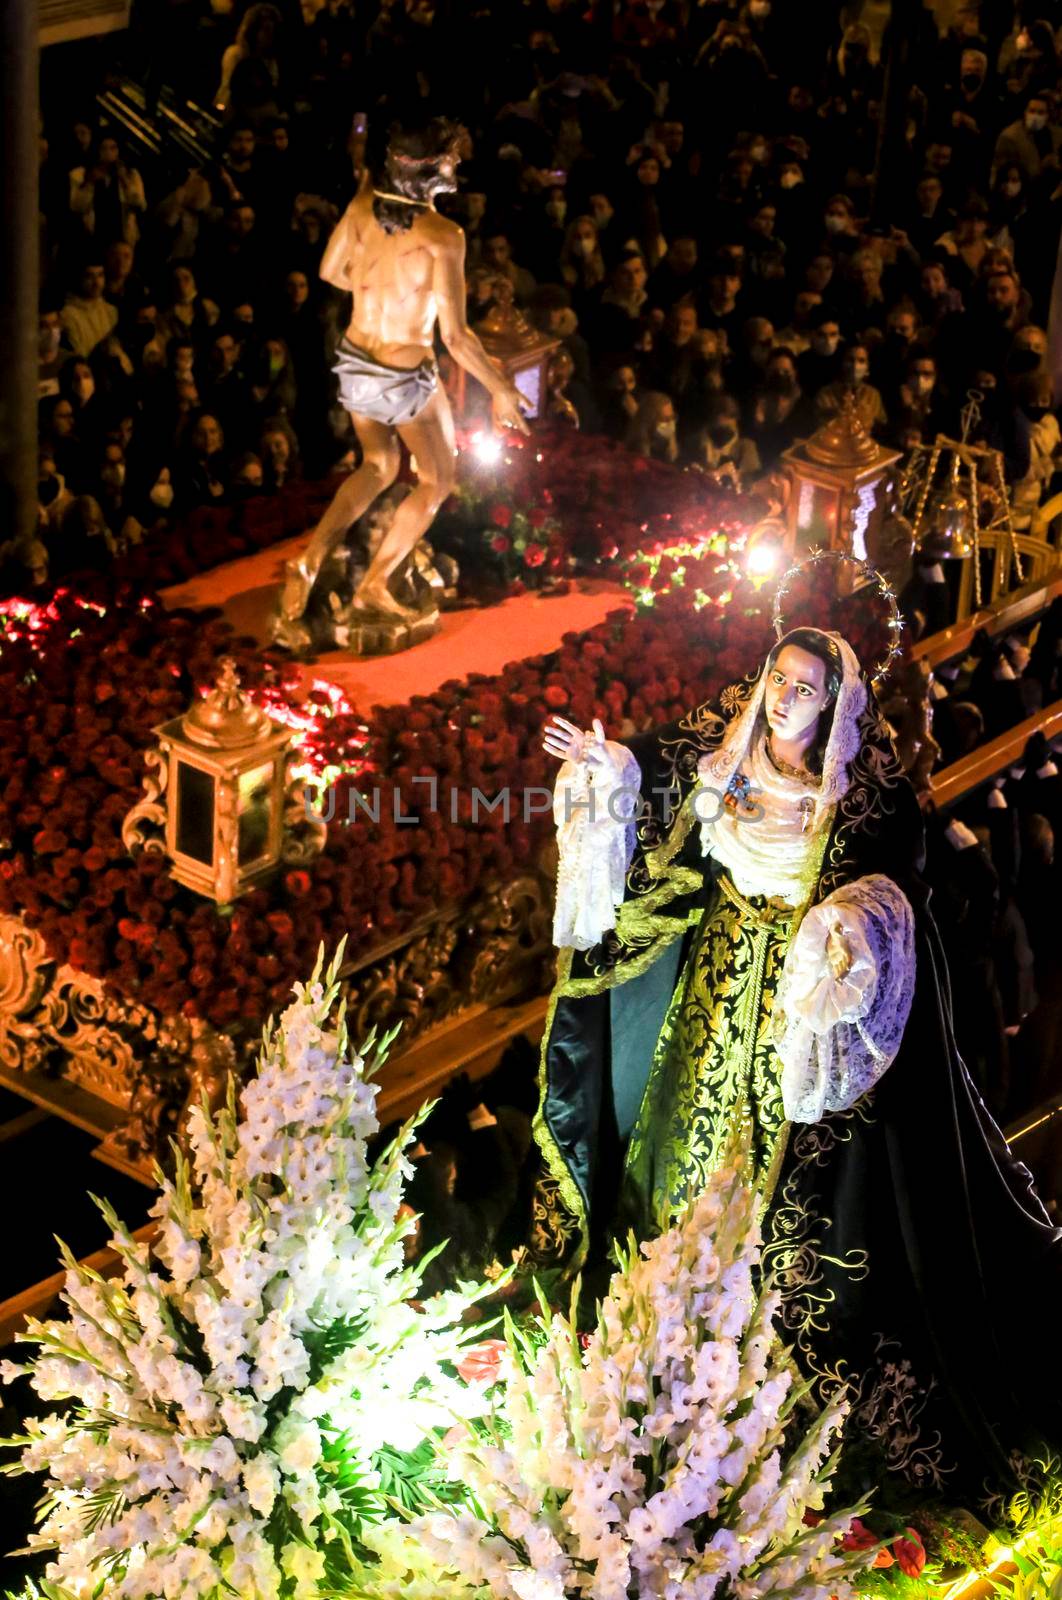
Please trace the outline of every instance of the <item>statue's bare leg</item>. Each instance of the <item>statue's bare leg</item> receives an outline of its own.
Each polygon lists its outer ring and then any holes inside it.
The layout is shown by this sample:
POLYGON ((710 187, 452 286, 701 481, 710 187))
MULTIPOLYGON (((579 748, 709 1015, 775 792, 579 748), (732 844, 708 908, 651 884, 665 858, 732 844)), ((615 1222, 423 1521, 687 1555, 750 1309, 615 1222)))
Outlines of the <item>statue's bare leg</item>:
POLYGON ((352 414, 352 420, 363 454, 361 465, 343 481, 321 518, 302 554, 295 563, 289 563, 289 572, 281 592, 280 607, 282 615, 293 622, 302 616, 321 566, 354 524, 381 494, 395 482, 401 463, 401 454, 395 430, 378 422, 352 414))
POLYGON ((398 428, 398 434, 416 461, 417 485, 399 507, 354 597, 355 605, 411 616, 390 594, 386 583, 427 531, 438 511, 453 489, 455 478, 455 433, 452 415, 445 391, 439 387, 425 408, 415 420, 398 428))

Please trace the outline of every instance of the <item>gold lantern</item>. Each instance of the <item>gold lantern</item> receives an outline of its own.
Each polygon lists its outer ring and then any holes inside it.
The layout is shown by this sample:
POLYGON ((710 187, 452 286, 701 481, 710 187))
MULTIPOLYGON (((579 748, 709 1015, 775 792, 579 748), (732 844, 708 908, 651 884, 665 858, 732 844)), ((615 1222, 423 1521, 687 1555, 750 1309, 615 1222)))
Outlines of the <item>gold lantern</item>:
POLYGON ((872 541, 877 527, 887 512, 886 482, 901 454, 878 445, 865 429, 857 411, 854 392, 848 390, 842 409, 807 440, 798 443, 782 454, 790 486, 786 514, 788 552, 795 554, 818 548, 842 550, 860 560, 866 560, 868 535, 872 541))
MULTIPOLYGON (((495 302, 482 321, 475 325, 475 331, 491 361, 520 392, 526 402, 525 413, 531 421, 544 415, 547 401, 547 371, 550 358, 563 341, 533 328, 512 301, 512 287, 507 278, 499 277, 495 282, 495 302)), ((468 390, 468 374, 454 363, 448 385, 457 417, 465 423, 473 421, 477 406, 468 390)))
POLYGON ((288 796, 287 759, 293 731, 270 718, 241 691, 234 661, 227 657, 220 660, 216 687, 183 715, 153 729, 159 748, 146 754, 145 798, 127 814, 121 833, 130 853, 140 848, 169 856, 176 881, 223 904, 234 900, 272 871, 281 859, 288 796))

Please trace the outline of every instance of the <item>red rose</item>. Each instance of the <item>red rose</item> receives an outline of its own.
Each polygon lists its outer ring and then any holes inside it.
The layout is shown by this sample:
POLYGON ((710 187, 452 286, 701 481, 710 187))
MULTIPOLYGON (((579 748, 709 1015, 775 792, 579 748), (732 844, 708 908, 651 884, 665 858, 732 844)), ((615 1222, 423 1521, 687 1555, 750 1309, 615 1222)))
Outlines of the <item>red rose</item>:
POLYGON ((854 1518, 851 1523, 849 1529, 841 1541, 841 1548, 850 1551, 857 1551, 871 1548, 878 1542, 877 1537, 859 1518, 854 1518))
POLYGON ((490 541, 490 547, 496 554, 505 554, 510 548, 511 542, 507 535, 499 533, 493 536, 490 541))
POLYGON ((506 529, 510 526, 512 519, 512 509, 503 502, 499 502, 489 508, 488 514, 492 523, 502 529, 506 529))
POLYGON ((533 568, 541 565, 545 559, 545 551, 542 546, 535 544, 530 544, 525 551, 524 560, 526 565, 533 568))
POLYGON ((268 914, 266 920, 273 932, 280 938, 290 938, 294 930, 294 924, 291 917, 286 912, 276 911, 268 914))
POLYGON ((909 1577, 919 1577, 926 1563, 926 1551, 922 1539, 915 1529, 907 1527, 904 1536, 894 1541, 892 1549, 902 1573, 909 1577))
POLYGON ((568 691, 560 685, 547 685, 543 695, 547 705, 555 709, 568 705, 570 697, 568 691))
POLYGON ((490 1339, 467 1350, 457 1368, 458 1375, 468 1384, 476 1383, 489 1387, 498 1381, 502 1360, 508 1350, 505 1340, 490 1339))
POLYGON ((309 893, 311 882, 309 874, 301 869, 296 869, 286 874, 284 880, 285 886, 291 894, 301 897, 309 893))

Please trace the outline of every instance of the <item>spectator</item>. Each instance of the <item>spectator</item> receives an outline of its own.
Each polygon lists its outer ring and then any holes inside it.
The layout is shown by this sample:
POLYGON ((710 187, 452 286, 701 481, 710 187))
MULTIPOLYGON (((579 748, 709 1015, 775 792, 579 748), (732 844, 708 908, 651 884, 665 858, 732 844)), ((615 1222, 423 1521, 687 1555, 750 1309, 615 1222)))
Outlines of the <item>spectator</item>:
POLYGON ((245 12, 234 43, 224 53, 221 65, 221 81, 214 99, 218 109, 245 116, 264 117, 278 112, 281 69, 277 52, 282 15, 273 4, 253 4, 245 12))
POLYGON ((80 273, 77 292, 68 295, 60 315, 62 330, 70 349, 75 355, 87 357, 114 331, 118 321, 118 310, 104 299, 105 271, 101 252, 99 259, 87 262, 80 273))
POLYGON ((94 161, 72 169, 70 175, 70 208, 86 234, 93 239, 101 258, 106 246, 118 240, 134 246, 140 236, 139 216, 146 210, 145 190, 139 172, 123 162, 117 138, 105 134, 99 140, 94 161))
POLYGON ((1035 93, 1027 100, 1022 117, 1004 128, 1000 134, 995 148, 993 178, 1003 166, 1016 167, 1027 181, 1035 181, 1046 168, 1057 172, 1059 146, 1062 141, 1062 129, 1050 122, 1051 106, 1043 94, 1035 93))
POLYGON ((637 454, 656 460, 671 462, 677 461, 679 453, 677 438, 677 415, 673 403, 668 395, 655 391, 647 391, 642 397, 627 435, 627 442, 637 454))
POLYGON ((704 468, 720 483, 728 483, 739 489, 749 486, 761 471, 761 461, 755 443, 741 433, 741 411, 739 402, 730 395, 720 394, 711 402, 706 423, 697 438, 691 459, 704 468))

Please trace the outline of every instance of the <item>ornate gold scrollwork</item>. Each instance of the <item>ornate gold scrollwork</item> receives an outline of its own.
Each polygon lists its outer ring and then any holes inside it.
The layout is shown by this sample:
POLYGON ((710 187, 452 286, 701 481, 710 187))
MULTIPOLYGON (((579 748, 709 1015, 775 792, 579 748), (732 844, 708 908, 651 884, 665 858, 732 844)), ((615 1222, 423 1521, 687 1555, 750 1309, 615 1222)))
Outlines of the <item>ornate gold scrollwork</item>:
POLYGON ((165 753, 157 749, 148 749, 143 753, 146 770, 143 779, 144 797, 134 805, 123 820, 121 834, 123 844, 131 856, 141 850, 156 854, 165 853, 164 836, 167 816, 165 804, 159 803, 167 785, 168 775, 168 761, 165 753))

